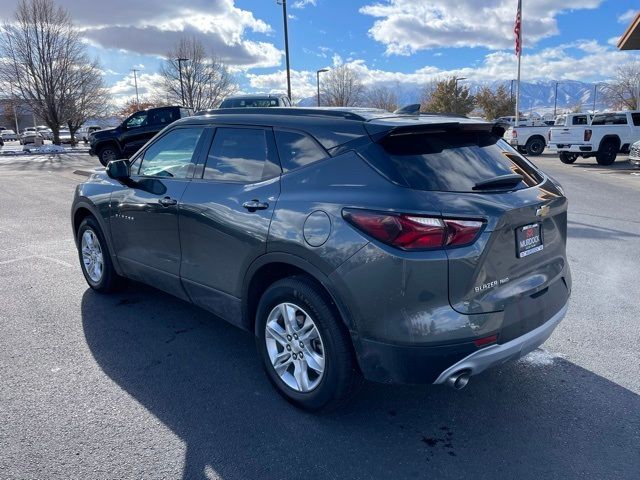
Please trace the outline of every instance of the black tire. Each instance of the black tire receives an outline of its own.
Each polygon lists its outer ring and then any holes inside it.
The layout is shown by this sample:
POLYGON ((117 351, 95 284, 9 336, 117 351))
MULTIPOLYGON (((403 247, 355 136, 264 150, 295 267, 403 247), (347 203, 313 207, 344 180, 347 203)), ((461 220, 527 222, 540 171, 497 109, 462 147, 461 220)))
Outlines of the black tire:
POLYGON ((540 137, 533 137, 528 140, 526 147, 527 155, 532 156, 537 156, 541 155, 544 151, 546 144, 544 140, 540 137))
POLYGON ((596 155, 596 159, 598 164, 604 166, 608 166, 614 163, 619 152, 619 143, 612 139, 610 140, 606 140, 601 144, 599 149, 596 155))
POLYGON ((567 152, 560 152, 559 155, 560 161, 564 164, 572 164, 577 160, 578 156, 579 155, 567 152))
POLYGON ((121 154, 118 148, 112 145, 105 145, 107 146, 100 147, 97 151, 97 155, 99 160, 102 165, 106 167, 109 161, 120 159, 121 154))
MULTIPOLYGON (((322 289, 311 279, 305 276, 296 276, 277 281, 267 289, 260 300, 257 311, 255 331, 258 351, 269 380, 280 394, 289 402, 302 409, 314 412, 325 412, 334 410, 345 404, 357 391, 362 382, 362 376, 356 363, 349 333, 322 289), (317 327, 323 345, 324 371, 317 386, 309 392, 301 392, 287 385, 276 371, 269 356, 266 339, 265 329, 269 315, 275 307, 283 303, 291 303, 308 313, 317 327)), ((295 365, 291 362, 290 369, 295 365)))
POLYGON ((94 290, 101 293, 107 293, 115 291, 121 287, 124 279, 115 272, 109 250, 102 231, 96 220, 93 216, 88 216, 82 222, 77 232, 77 241, 79 260, 84 277, 90 287, 94 290), (92 279, 87 269, 83 260, 82 243, 83 235, 88 231, 93 232, 99 243, 102 254, 103 263, 102 274, 99 280, 92 279))

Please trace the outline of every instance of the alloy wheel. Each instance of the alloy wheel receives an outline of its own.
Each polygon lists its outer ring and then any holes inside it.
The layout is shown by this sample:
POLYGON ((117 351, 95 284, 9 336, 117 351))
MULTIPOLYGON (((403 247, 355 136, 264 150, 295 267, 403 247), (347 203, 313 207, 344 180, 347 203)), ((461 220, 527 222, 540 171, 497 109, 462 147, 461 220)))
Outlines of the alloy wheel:
POLYGON ((300 307, 291 303, 281 303, 273 308, 268 317, 265 327, 265 340, 268 354, 273 368, 283 382, 294 391, 305 393, 314 390, 320 383, 323 377, 325 366, 325 349, 320 333, 312 317, 300 307))
POLYGON ((83 234, 81 241, 81 251, 84 269, 91 280, 96 283, 100 282, 103 276, 104 270, 104 259, 102 249, 99 241, 94 231, 90 229, 86 229, 83 234))

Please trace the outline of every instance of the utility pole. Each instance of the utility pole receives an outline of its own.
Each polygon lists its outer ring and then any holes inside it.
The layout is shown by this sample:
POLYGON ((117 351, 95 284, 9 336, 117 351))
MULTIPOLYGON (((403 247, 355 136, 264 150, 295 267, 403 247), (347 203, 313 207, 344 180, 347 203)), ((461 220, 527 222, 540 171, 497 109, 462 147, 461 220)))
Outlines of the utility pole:
POLYGON ((132 69, 134 76, 134 82, 136 94, 136 104, 138 109, 140 109, 139 95, 138 91, 137 76, 137 72, 140 71, 136 69, 132 69))
POLYGON ((467 77, 454 77, 454 109, 455 111, 451 113, 458 113, 458 81, 462 81, 467 79, 467 77))
POLYGON ((595 114, 596 108, 596 100, 597 94, 598 84, 597 82, 594 86, 594 91, 593 108, 593 114, 595 114))
POLYGON ((319 76, 320 78, 320 73, 328 72, 329 70, 325 68, 323 69, 317 70, 317 105, 319 108, 320 104, 320 81, 319 76))
POLYGON ((555 83, 554 108, 554 112, 553 116, 554 120, 555 120, 557 112, 557 102, 558 90, 558 86, 559 82, 557 80, 555 83))
POLYGON ((286 5, 286 0, 280 0, 276 2, 282 6, 283 12, 284 31, 285 47, 286 65, 287 81, 287 90, 289 99, 291 102, 291 90, 290 67, 289 49, 288 38, 288 21, 286 5))
POLYGON ((517 80, 513 79, 510 82, 510 100, 513 104, 513 102, 514 96, 513 98, 514 82, 517 80))
POLYGON ((177 59, 179 70, 180 85, 181 91, 181 96, 182 106, 185 106, 185 95, 183 81, 182 66, 182 62, 186 62, 190 59, 184 58, 179 58, 177 59))

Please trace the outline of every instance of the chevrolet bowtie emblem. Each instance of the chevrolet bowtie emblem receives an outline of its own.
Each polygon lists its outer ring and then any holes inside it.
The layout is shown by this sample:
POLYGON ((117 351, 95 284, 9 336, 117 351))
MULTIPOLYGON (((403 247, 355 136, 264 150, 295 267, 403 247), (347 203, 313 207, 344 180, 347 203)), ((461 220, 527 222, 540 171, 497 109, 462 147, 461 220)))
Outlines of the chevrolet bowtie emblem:
POLYGON ((550 211, 550 207, 548 205, 544 205, 537 209, 536 214, 539 217, 545 217, 549 215, 550 211))

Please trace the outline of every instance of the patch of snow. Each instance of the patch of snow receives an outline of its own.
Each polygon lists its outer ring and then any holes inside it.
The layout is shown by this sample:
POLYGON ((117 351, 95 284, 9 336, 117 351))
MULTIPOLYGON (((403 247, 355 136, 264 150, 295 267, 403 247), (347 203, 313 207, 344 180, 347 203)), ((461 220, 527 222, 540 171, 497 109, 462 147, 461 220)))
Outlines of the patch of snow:
POLYGON ((539 348, 528 354, 520 359, 521 362, 525 362, 537 366, 550 366, 554 364, 555 360, 559 357, 544 349, 539 348))

